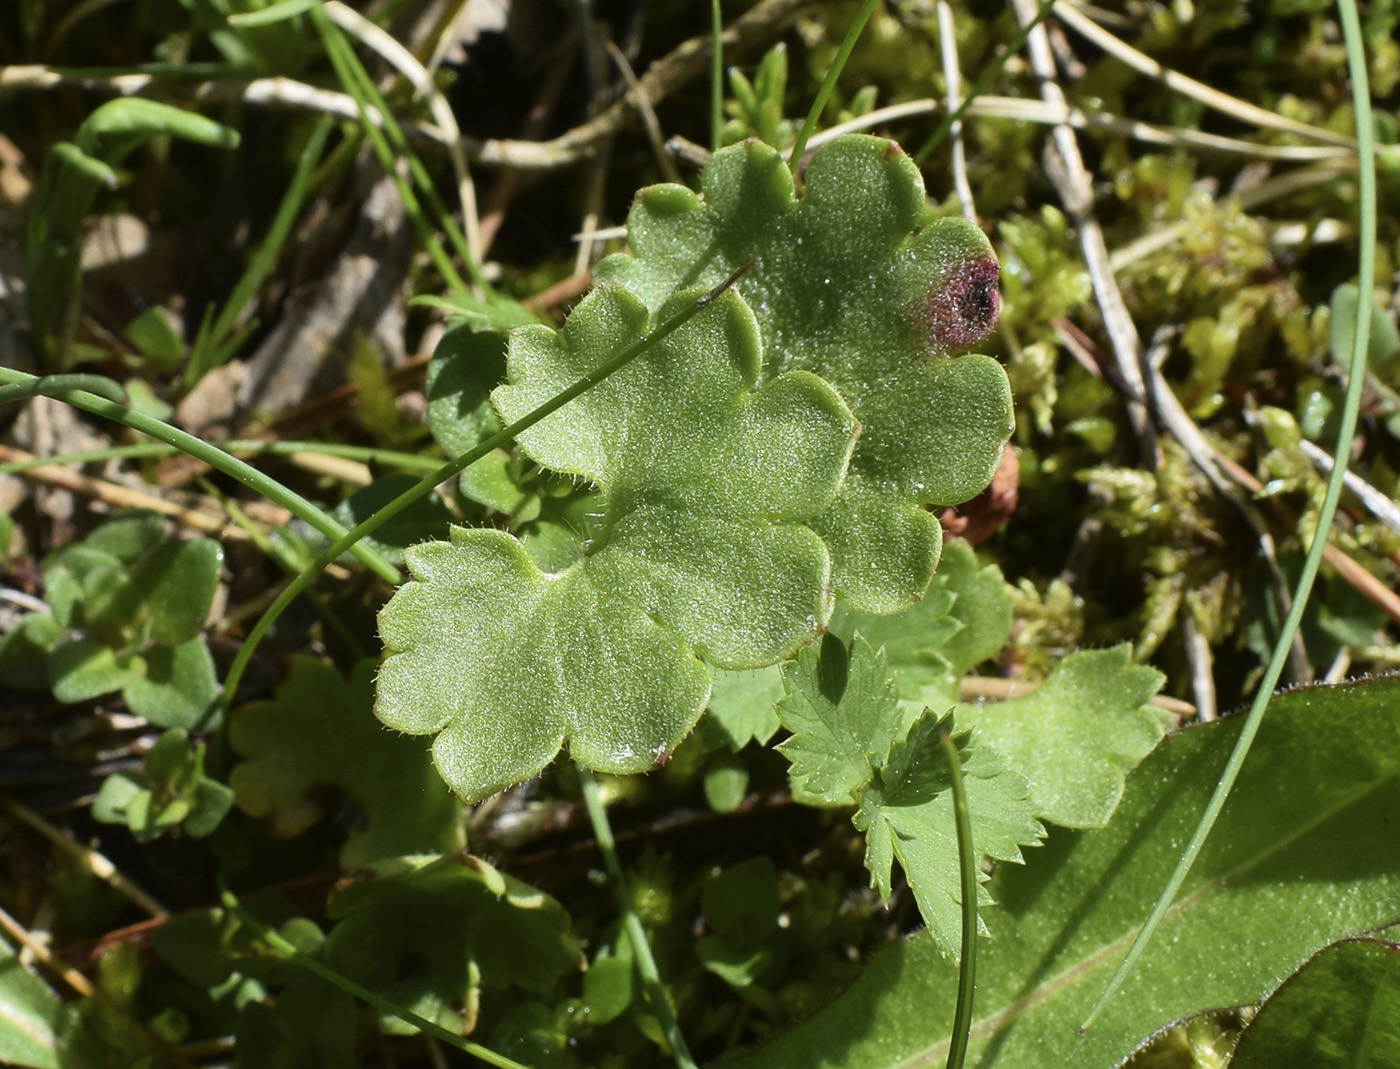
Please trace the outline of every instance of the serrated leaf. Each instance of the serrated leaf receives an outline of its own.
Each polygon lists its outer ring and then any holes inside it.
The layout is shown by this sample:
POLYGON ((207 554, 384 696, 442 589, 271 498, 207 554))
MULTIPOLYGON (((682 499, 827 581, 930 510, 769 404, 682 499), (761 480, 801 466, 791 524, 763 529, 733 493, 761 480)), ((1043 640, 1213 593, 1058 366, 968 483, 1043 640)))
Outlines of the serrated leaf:
POLYGON ((939 557, 940 531, 935 519, 918 505, 961 503, 990 483, 1011 427, 1010 392, 1001 366, 981 356, 947 359, 950 352, 975 344, 991 330, 997 314, 996 261, 982 232, 958 217, 926 223, 923 185, 917 169, 894 143, 852 134, 818 148, 808 165, 804 197, 797 198, 785 160, 771 147, 753 142, 716 151, 702 173, 700 197, 681 186, 663 185, 641 191, 628 219, 631 254, 610 257, 595 267, 595 279, 621 281, 657 309, 678 285, 714 284, 751 258, 758 261, 738 287, 753 306, 767 343, 765 377, 800 367, 833 382, 861 421, 864 430, 842 493, 814 524, 832 550, 834 587, 855 609, 891 613, 920 596, 939 557))
MULTIPOLYGON (((821 540, 802 523, 835 496, 858 428, 832 388, 805 372, 779 377, 754 391, 761 351, 752 315, 740 299, 728 293, 619 372, 522 435, 521 444, 537 462, 599 485, 605 513, 585 556, 556 575, 542 572, 513 537, 491 530, 453 530, 451 542, 413 546, 405 556, 415 579, 399 590, 379 618, 389 655, 379 677, 378 715, 390 726, 412 733, 438 733, 432 750, 442 776, 464 797, 477 799, 538 772, 567 743, 573 758, 607 772, 641 772, 676 745, 698 718, 709 689, 708 662, 719 667, 754 667, 780 660, 822 628, 830 612, 829 561, 821 540)), ((510 337, 510 383, 493 395, 505 419, 515 420, 646 334, 653 323, 640 301, 619 287, 590 294, 558 334, 541 327, 522 328, 510 337)), ((663 310, 662 321, 702 296, 688 291, 663 310)))
POLYGON ((443 1026, 470 1032, 471 1014, 462 1019, 453 1007, 474 1005, 478 986, 517 987, 540 992, 550 991, 563 973, 582 967, 585 961, 565 911, 553 898, 471 856, 453 855, 437 859, 404 859, 378 864, 368 878, 353 882, 334 893, 326 910, 338 922, 326 941, 326 960, 333 968, 443 1026))
POLYGON ((1240 1036, 1230 1063, 1232 1069, 1382 1069, 1400 1064, 1400 946, 1374 939, 1343 941, 1318 952, 1273 993, 1240 1036))
MULTIPOLYGON (((1042 1069, 1046 1066, 1108 1069, 1159 1027, 1205 1009, 1253 1003, 1328 942, 1392 923, 1400 893, 1400 841, 1392 832, 1400 798, 1400 678, 1296 691, 1274 697, 1228 805, 1179 896, 1125 986, 1083 1036, 1078 1030, 1178 860, 1238 736, 1243 717, 1232 717, 1183 731, 1156 748, 1130 777, 1121 803, 1104 829, 1056 832, 1021 866, 1001 866, 989 886, 998 904, 982 912, 992 935, 979 952, 977 1007, 968 1062, 980 1069, 1042 1069)), ((956 996, 957 970, 930 939, 916 937, 876 955, 857 984, 816 1016, 750 1057, 734 1060, 733 1069, 774 1069, 860 1066, 865 1069, 944 1063, 956 996)))
MULTIPOLYGON (((867 835, 867 866, 883 900, 888 900, 892 885, 892 861, 899 860, 932 937, 949 953, 956 953, 961 933, 959 853, 947 762, 938 732, 952 721, 927 713, 911 728, 908 738, 895 744, 872 784, 862 792, 855 825, 867 835)), ((976 741, 968 754, 965 741, 959 746, 975 850, 1002 861, 1022 861, 1021 846, 1037 843, 1044 834, 1029 801, 1025 780, 1007 767, 994 750, 976 741)), ((991 902, 979 889, 979 903, 991 902)))
POLYGON ((336 784, 352 797, 366 815, 368 827, 347 839, 341 851, 341 863, 348 869, 410 852, 455 850, 461 846, 460 807, 434 774, 421 741, 387 733, 371 714, 374 664, 361 661, 346 680, 333 668, 309 657, 296 657, 272 700, 241 707, 229 728, 232 744, 246 759, 234 767, 229 779, 239 808, 253 817, 271 818, 275 835, 296 835, 323 815, 318 799, 322 785, 336 784))
POLYGON ((872 779, 874 767, 883 760, 893 743, 902 735, 902 718, 883 654, 875 651, 858 635, 850 649, 848 666, 823 670, 823 661, 844 660, 845 651, 839 639, 828 635, 820 645, 801 650, 795 664, 784 667, 785 698, 775 707, 779 720, 793 735, 777 747, 790 761, 793 799, 813 805, 849 805, 857 792, 872 779), (832 673, 843 675, 843 685, 833 694, 832 673))
POLYGON ((1130 647, 1123 645, 1106 650, 1073 652, 1063 659, 1039 688, 1029 695, 1001 702, 962 705, 956 712, 960 723, 977 726, 979 738, 997 750, 1028 781, 1036 813, 1044 819, 1069 827, 1098 827, 1107 822, 1122 795, 1124 778, 1160 741, 1170 721, 1166 712, 1147 704, 1160 688, 1164 677, 1151 667, 1132 664, 1130 647))

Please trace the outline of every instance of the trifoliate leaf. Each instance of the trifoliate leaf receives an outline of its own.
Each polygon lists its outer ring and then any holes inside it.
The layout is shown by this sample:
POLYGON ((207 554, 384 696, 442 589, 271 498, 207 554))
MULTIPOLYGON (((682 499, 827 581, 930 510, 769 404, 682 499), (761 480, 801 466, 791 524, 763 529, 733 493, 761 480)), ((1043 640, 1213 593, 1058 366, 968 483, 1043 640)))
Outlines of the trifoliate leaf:
POLYGON ((793 735, 777 747, 790 761, 793 799, 812 805, 849 805, 873 777, 873 770, 902 734, 901 714, 883 654, 875 651, 858 636, 848 652, 837 637, 827 634, 819 647, 809 647, 801 651, 795 664, 785 667, 783 680, 788 695, 777 706, 778 719, 793 735))
POLYGON ((298 834, 324 815, 324 786, 333 784, 344 790, 363 810, 368 826, 348 839, 341 850, 341 863, 348 869, 407 853, 461 848, 461 808, 434 773, 422 742, 387 733, 371 714, 374 664, 365 660, 356 666, 347 682, 334 668, 308 657, 296 657, 272 700, 241 707, 230 726, 232 744, 246 759, 234 768, 229 779, 240 809, 257 818, 271 818, 274 833, 283 837, 298 834))
MULTIPOLYGON (((544 574, 514 538, 494 530, 453 530, 450 543, 419 544, 405 554, 413 577, 380 613, 380 632, 390 653, 379 675, 378 716, 399 731, 436 734, 433 755, 447 783, 468 799, 480 798, 538 772, 567 743, 574 759, 609 773, 644 771, 681 740, 700 714, 709 690, 708 667, 750 668, 779 661, 823 627, 830 613, 829 560, 821 539, 803 524, 836 496, 858 427, 834 389, 804 371, 781 376, 754 390, 761 354, 753 316, 740 298, 728 293, 610 378, 522 435, 520 444, 542 465, 595 482, 603 496, 603 517, 584 557, 555 574, 544 574)), ((542 327, 521 328, 510 337, 509 384, 493 395, 505 419, 515 420, 647 334, 649 328, 700 298, 702 290, 680 294, 654 322, 636 296, 611 286, 586 298, 559 334, 542 327)))
POLYGON ((1075 652, 1063 659, 1034 693, 1002 702, 959 706, 957 714, 960 723, 977 726, 979 739, 992 747, 1028 781, 1036 815, 1067 827, 1100 827, 1107 823, 1123 793, 1125 776, 1159 743, 1169 723, 1165 712, 1147 704, 1163 683, 1163 676, 1153 668, 1131 664, 1129 647, 1124 645, 1105 650, 1075 652))
MULTIPOLYGON (((471 1031, 480 986, 518 987, 537 992, 550 992, 563 973, 584 966, 584 957, 571 929, 568 915, 556 900, 472 856, 452 855, 440 858, 404 858, 384 863, 333 893, 326 912, 339 922, 326 940, 326 960, 334 969, 420 1015, 464 1034, 471 1031)), ((399 1032, 408 1028, 395 1018, 384 1018, 385 1026, 399 1032)))
POLYGON ((165 539, 164 519, 152 512, 134 509, 108 520, 80 543, 70 544, 47 558, 43 571, 56 631, 48 657, 48 675, 58 700, 78 703, 120 689, 131 711, 163 727, 214 727, 218 721, 214 704, 218 688, 214 665, 200 632, 217 590, 223 554, 218 542, 203 538, 181 541, 165 539))
MULTIPOLYGON (((947 762, 939 737, 940 730, 952 728, 951 720, 926 713, 911 729, 907 740, 895 743, 872 784, 862 792, 854 824, 867 835, 866 864, 884 901, 892 890, 892 863, 897 859, 913 891, 923 919, 940 946, 952 953, 959 944, 962 922, 960 904, 959 853, 947 762)), ((1004 861, 1022 861, 1020 846, 1037 843, 1045 832, 1035 819, 1024 779, 1008 768, 993 750, 974 741, 969 752, 966 732, 958 741, 976 851, 1004 861)), ((979 902, 988 903, 991 899, 979 890, 979 902)))
POLYGON ((806 171, 805 195, 797 199, 787 163, 772 147, 753 142, 716 151, 702 173, 700 196, 676 184, 651 187, 640 194, 627 221, 632 254, 611 256, 596 267, 594 278, 622 282, 656 310, 679 285, 714 284, 753 257, 758 261, 737 287, 751 303, 768 344, 764 377, 798 368, 816 373, 838 388, 865 428, 841 494, 814 524, 832 550, 834 587, 854 609, 891 613, 920 596, 938 559, 941 529, 921 505, 961 503, 989 484, 1012 426, 1007 377, 996 362, 977 355, 948 360, 949 353, 975 345, 991 331, 998 311, 997 266, 990 245, 977 228, 959 217, 928 221, 919 170, 894 143, 852 134, 818 148, 806 171))

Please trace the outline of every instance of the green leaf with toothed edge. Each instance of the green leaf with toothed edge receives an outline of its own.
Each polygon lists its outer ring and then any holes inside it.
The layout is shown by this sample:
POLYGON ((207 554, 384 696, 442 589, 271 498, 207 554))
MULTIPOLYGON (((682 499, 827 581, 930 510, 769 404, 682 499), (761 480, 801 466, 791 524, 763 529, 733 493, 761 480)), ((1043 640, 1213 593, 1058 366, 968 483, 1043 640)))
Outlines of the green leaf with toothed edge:
POLYGON ((816 805, 857 804, 853 822, 866 838, 866 864, 883 901, 890 898, 895 860, 904 871, 926 924, 942 948, 956 953, 961 931, 959 860, 949 771, 938 733, 947 728, 959 746, 977 851, 1002 861, 1021 861, 1020 846, 1037 843, 1044 832, 1035 818, 1025 779, 1007 767, 994 751, 954 728, 950 718, 925 711, 911 726, 899 704, 883 650, 877 652, 858 634, 848 650, 837 636, 828 633, 818 648, 805 649, 783 675, 787 696, 776 706, 779 718, 792 735, 778 747, 791 763, 793 799, 816 805))
POLYGON ((929 219, 920 172, 896 144, 879 138, 849 134, 818 148, 806 170, 805 192, 799 199, 786 163, 774 149, 752 141, 715 152, 701 175, 699 195, 677 185, 660 185, 641 191, 628 219, 631 253, 610 256, 595 268, 595 279, 622 283, 656 309, 678 285, 712 285, 752 258, 758 262, 736 286, 753 307, 767 344, 764 377, 797 368, 813 372, 836 386, 863 426, 843 491, 813 523, 832 551, 834 588, 851 607, 862 612, 889 613, 909 605, 923 592, 938 560, 942 535, 935 518, 920 506, 956 504, 972 498, 990 482, 1011 429, 1011 401, 1007 378, 998 363, 982 356, 949 357, 988 335, 998 312, 996 260, 985 236, 963 218, 929 219))
MULTIPOLYGON (((1085 831, 1055 830, 1024 864, 999 867, 988 887, 997 904, 981 911, 992 937, 978 950, 976 1011, 967 1065, 979 1069, 1041 1069, 1046 1066, 1109 1069, 1161 1026, 1208 1008, 1255 1003, 1324 945, 1392 923, 1400 893, 1400 840, 1394 833, 1394 815, 1400 807, 1400 677, 1298 690, 1275 696, 1225 811, 1167 918, 1126 985, 1083 1036, 1079 1026, 1118 964, 1191 833, 1236 740, 1243 718, 1236 716, 1189 728, 1163 741, 1129 777, 1122 799, 1106 827, 1085 831)), ((931 940, 918 935, 876 955, 856 983, 822 1012, 754 1054, 725 1063, 729 1069, 889 1069, 944 1065, 958 982, 957 967, 931 940)))
MULTIPOLYGON (((743 670, 780 661, 824 627, 831 610, 829 556, 821 539, 806 524, 837 495, 858 429, 837 392, 816 376, 797 370, 756 386, 762 359, 754 315, 738 294, 728 293, 614 375, 520 436, 520 445, 538 464, 593 482, 602 494, 602 517, 581 558, 552 574, 541 571, 517 539, 500 531, 454 529, 450 541, 419 544, 404 554, 414 579, 398 591, 379 617, 388 656, 379 674, 376 712, 393 729, 435 736, 432 753, 443 777, 463 797, 477 799, 536 773, 566 745, 573 758, 603 772, 647 770, 691 729, 709 696, 711 666, 743 670)), ((510 335, 506 383, 492 395, 505 421, 515 421, 698 299, 705 290, 684 290, 653 317, 630 291, 614 286, 593 291, 557 333, 544 327, 523 327, 510 335)))

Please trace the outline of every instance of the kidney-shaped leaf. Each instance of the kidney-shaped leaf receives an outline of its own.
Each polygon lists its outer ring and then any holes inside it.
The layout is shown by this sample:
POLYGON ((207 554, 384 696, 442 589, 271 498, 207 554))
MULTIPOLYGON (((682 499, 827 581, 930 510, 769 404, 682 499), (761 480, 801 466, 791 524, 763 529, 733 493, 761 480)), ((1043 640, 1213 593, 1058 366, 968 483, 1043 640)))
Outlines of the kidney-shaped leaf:
POLYGON ((939 556, 939 524, 919 505, 961 503, 989 484, 1012 426, 1008 379, 998 364, 980 355, 949 360, 949 353, 975 345, 992 330, 999 308, 996 259, 982 232, 961 217, 928 221, 919 171, 895 143, 855 134, 833 140, 813 154, 800 200, 785 162, 774 149, 754 141, 715 152, 701 176, 701 196, 674 184, 642 191, 628 218, 632 255, 614 255, 597 266, 595 278, 622 282, 657 309, 677 286, 712 285, 752 258, 758 261, 737 286, 753 307, 767 344, 765 377, 796 368, 814 372, 836 386, 862 423, 863 433, 843 492, 814 525, 832 548, 834 587, 855 608, 869 612, 893 612, 922 594, 939 556))
MULTIPOLYGON (((604 382, 522 435, 521 444, 540 464, 596 482, 604 496, 604 518, 583 559, 554 575, 540 571, 516 540, 497 530, 454 531, 449 542, 411 546, 405 557, 414 576, 381 613, 380 632, 390 653, 379 676, 378 715, 390 726, 413 733, 438 733, 433 754, 444 777, 461 795, 476 799, 539 771, 567 741, 572 757, 602 771, 641 772, 678 743, 698 718, 709 690, 709 665, 745 669, 779 661, 824 626, 830 614, 829 561, 824 544, 803 522, 827 506, 837 493, 858 429, 853 417, 831 386, 805 371, 780 376, 754 390, 761 352, 754 318, 740 297, 729 293, 604 382)), ((646 334, 654 321, 637 298, 618 286, 591 294, 559 333, 527 326, 511 335, 508 384, 494 395, 506 419, 515 420, 646 334)), ((661 320, 701 295, 693 290, 662 309, 661 320)))
MULTIPOLYGON (((1113 818, 1103 830, 1055 833, 1020 866, 1002 866, 989 887, 999 906, 982 911, 992 936, 979 953, 975 1020, 967 1066, 1109 1068, 1163 1025, 1207 1008, 1254 1003, 1325 944, 1393 921, 1400 890, 1400 843, 1392 829, 1400 800, 1400 678, 1297 691, 1274 698, 1232 796, 1180 896, 1126 984, 1084 1036, 1077 1030, 1132 940, 1180 855, 1237 737, 1242 718, 1232 717, 1187 730, 1164 741, 1133 773, 1113 818)), ((957 970, 928 937, 919 936, 876 955, 857 984, 815 1018, 754 1055, 728 1064, 749 1069, 942 1065, 957 993, 957 970)))

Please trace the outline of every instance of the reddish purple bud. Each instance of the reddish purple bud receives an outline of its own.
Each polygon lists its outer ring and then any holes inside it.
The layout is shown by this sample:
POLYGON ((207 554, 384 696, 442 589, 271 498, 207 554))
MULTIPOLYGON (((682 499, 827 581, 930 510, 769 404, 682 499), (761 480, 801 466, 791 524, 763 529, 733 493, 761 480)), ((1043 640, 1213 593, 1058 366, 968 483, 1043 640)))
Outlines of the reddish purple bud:
POLYGON ((927 316, 932 338, 938 344, 950 349, 964 349, 975 345, 988 336, 995 326, 1000 310, 1000 297, 998 289, 999 267, 994 257, 985 256, 954 268, 932 291, 927 308, 927 316))

